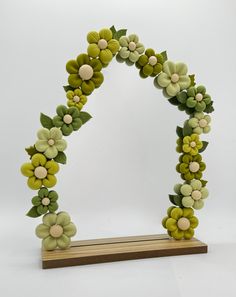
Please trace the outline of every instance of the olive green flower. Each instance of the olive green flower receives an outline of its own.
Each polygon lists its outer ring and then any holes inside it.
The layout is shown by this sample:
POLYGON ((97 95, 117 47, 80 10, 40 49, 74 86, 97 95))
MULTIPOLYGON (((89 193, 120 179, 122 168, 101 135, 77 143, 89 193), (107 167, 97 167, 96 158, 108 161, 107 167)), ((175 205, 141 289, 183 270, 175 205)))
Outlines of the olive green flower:
POLYGON ((183 239, 181 238, 187 239, 191 239, 194 235, 194 230, 198 225, 198 221, 197 217, 194 216, 194 212, 193 209, 189 208, 170 207, 167 212, 168 217, 167 215, 162 221, 162 223, 163 227, 167 229, 169 235, 174 238, 178 240, 183 239))
POLYGON ((33 197, 32 199, 32 203, 36 208, 37 213, 40 215, 47 213, 48 211, 50 212, 54 212, 58 209, 58 205, 57 202, 58 196, 57 192, 53 190, 51 191, 44 187, 43 187, 38 191, 38 195, 33 197))
POLYGON ((112 31, 106 28, 101 30, 100 29, 99 33, 95 31, 89 32, 87 36, 87 40, 89 44, 87 51, 89 56, 93 58, 97 58, 98 57, 101 62, 106 65, 112 60, 114 54, 115 55, 118 51, 120 46, 118 41, 116 39, 112 39, 112 31))
POLYGON ((164 60, 161 54, 156 54, 154 50, 152 49, 147 49, 145 52, 145 54, 141 55, 136 63, 136 66, 139 70, 140 68, 140 75, 142 78, 146 78, 149 76, 155 77, 156 75, 162 71, 162 65, 164 61, 164 60))
POLYGON ((136 34, 132 34, 128 36, 124 36, 120 37, 119 41, 121 48, 119 52, 119 56, 123 59, 126 60, 127 58, 130 62, 134 63, 137 62, 140 56, 144 51, 144 47, 142 43, 139 42, 139 38, 136 34))
POLYGON ((193 132, 200 135, 200 134, 205 133, 206 133, 210 132, 211 126, 210 128, 211 117, 208 115, 206 115, 202 112, 196 112, 198 113, 194 113, 193 117, 190 119, 189 119, 188 123, 191 128, 193 128, 193 132))
POLYGON ((53 118, 53 123, 56 127, 60 127, 63 134, 64 135, 66 136, 70 135, 73 131, 77 131, 82 125, 82 122, 80 118, 79 117, 80 112, 79 111, 76 107, 72 107, 68 108, 65 106, 61 105, 59 106, 58 106, 56 110, 57 114, 58 115, 53 118))
POLYGON ((57 247, 61 249, 65 249, 69 247, 71 242, 71 237, 76 234, 76 229, 75 225, 71 221, 70 216, 65 212, 59 212, 58 214, 54 213, 48 213, 43 216, 43 223, 37 226, 35 232, 37 236, 42 239, 42 245, 45 250, 55 250, 57 247))
POLYGON ((181 90, 186 89, 190 86, 191 81, 189 76, 187 74, 188 70, 187 66, 183 63, 175 63, 171 61, 167 61, 163 63, 163 68, 162 73, 161 73, 156 77, 155 81, 160 87, 164 88, 165 93, 169 96, 174 96, 181 91, 181 90))
POLYGON ((80 54, 77 58, 76 60, 71 60, 67 62, 66 67, 67 72, 70 74, 68 78, 69 85, 74 88, 78 88, 81 87, 82 92, 86 95, 88 95, 92 93, 94 89, 99 87, 102 83, 104 79, 103 74, 100 72, 102 68, 102 66, 101 62, 97 59, 92 59, 86 54, 80 54))
POLYGON ((205 170, 206 166, 204 162, 202 162, 202 158, 200 154, 195 155, 193 156, 189 154, 182 154, 179 159, 180 162, 176 167, 177 172, 181 173, 181 178, 188 181, 194 179, 201 179, 202 177, 202 172, 205 170))
POLYGON ((54 127, 50 129, 50 130, 46 128, 42 128, 38 131, 37 135, 39 140, 35 142, 35 147, 38 152, 42 152, 48 159, 52 159, 56 157, 58 154, 58 152, 62 152, 66 149, 67 145, 66 141, 62 138, 62 133, 60 129, 55 127, 54 127))
POLYGON ((82 93, 81 89, 76 89, 73 91, 71 90, 67 91, 66 96, 68 100, 67 103, 68 107, 77 107, 80 111, 87 102, 87 97, 82 93))
POLYGON ((39 189, 43 186, 50 188, 56 185, 57 180, 55 176, 55 174, 59 171, 59 167, 58 163, 53 160, 48 161, 44 155, 39 153, 36 153, 36 154, 32 156, 31 163, 26 163, 21 166, 21 171, 24 176, 28 177, 28 185, 31 189, 35 190, 39 189))

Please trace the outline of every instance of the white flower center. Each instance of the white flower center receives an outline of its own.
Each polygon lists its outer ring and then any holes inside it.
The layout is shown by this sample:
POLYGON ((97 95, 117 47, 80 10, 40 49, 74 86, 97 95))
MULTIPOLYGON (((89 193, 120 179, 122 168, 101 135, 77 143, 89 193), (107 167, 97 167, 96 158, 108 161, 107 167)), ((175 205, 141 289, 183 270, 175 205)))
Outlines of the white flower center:
POLYGON ((37 167, 36 167, 34 171, 34 176, 35 174, 36 178, 40 179, 44 179, 47 175, 47 171, 46 168, 42 167, 44 166, 39 166, 37 167))
POLYGON ((101 50, 106 49, 108 44, 106 40, 104 39, 100 39, 98 42, 98 46, 101 50))
POLYGON ((44 206, 46 206, 50 204, 50 199, 48 197, 44 197, 41 202, 44 206))
POLYGON ((60 225, 54 224, 56 225, 51 226, 49 232, 51 236, 55 238, 59 238, 63 233, 63 229, 60 225))
POLYGON ((176 73, 175 73, 171 75, 171 80, 173 83, 177 83, 179 80, 179 75, 176 73))
POLYGON ((203 96, 201 93, 197 93, 195 97, 196 100, 200 102, 201 100, 202 102, 203 96))
POLYGON ((49 145, 52 146, 56 143, 55 142, 54 139, 49 139, 48 142, 49 145))
POLYGON ((187 218, 183 217, 179 219, 177 223, 178 226, 180 230, 184 231, 188 230, 190 226, 190 222, 187 218))
POLYGON ((82 80, 88 80, 92 78, 94 72, 92 67, 90 65, 86 64, 82 65, 79 69, 79 73, 78 73, 82 80))
POLYGON ((206 127, 208 123, 207 122, 205 119, 201 119, 199 122, 199 126, 202 128, 206 127))
POLYGON ((200 191, 198 190, 194 190, 191 195, 194 200, 198 200, 201 199, 202 195, 200 191))
POLYGON ((189 166, 189 170, 194 173, 198 171, 200 167, 199 163, 195 162, 191 162, 189 166))
POLYGON ((77 103, 80 101, 80 97, 76 95, 73 97, 73 101, 77 103))
POLYGON ((190 144, 190 145, 193 149, 196 145, 196 142, 192 141, 190 144))
POLYGON ((69 124, 71 124, 73 120, 72 116, 68 114, 67 114, 65 115, 64 115, 63 119, 64 123, 69 124))
POLYGON ((149 64, 152 66, 156 65, 157 61, 157 60, 156 56, 150 56, 149 59, 149 64))
POLYGON ((136 43, 132 41, 131 41, 128 46, 128 47, 130 51, 134 51, 136 48, 136 43))

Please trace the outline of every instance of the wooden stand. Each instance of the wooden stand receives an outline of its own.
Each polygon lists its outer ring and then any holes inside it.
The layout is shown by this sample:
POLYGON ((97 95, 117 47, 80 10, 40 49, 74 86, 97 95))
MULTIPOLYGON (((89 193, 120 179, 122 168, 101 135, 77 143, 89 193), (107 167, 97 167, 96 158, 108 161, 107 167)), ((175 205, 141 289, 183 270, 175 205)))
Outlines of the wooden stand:
POLYGON ((207 245, 200 241, 194 238, 190 240, 181 240, 179 241, 172 239, 166 234, 156 235, 136 236, 113 238, 90 240, 74 241, 69 249, 66 250, 42 251, 42 265, 43 269, 80 265, 99 263, 118 261, 126 260, 147 258, 168 256, 192 254, 207 253, 207 245))

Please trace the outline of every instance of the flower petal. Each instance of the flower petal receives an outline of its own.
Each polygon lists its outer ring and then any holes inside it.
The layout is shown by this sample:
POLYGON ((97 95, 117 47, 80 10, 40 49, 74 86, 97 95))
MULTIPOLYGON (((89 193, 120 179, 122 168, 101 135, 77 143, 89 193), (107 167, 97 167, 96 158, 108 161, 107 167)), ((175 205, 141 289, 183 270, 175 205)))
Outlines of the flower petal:
POLYGON ((60 129, 56 127, 52 127, 54 128, 51 128, 49 133, 49 137, 55 141, 62 139, 62 133, 60 129))
POLYGON ((105 39, 106 41, 110 41, 108 40, 112 39, 112 31, 110 29, 106 28, 102 29, 99 31, 99 33, 101 39, 105 39))
POLYGON ((24 176, 29 177, 35 176, 34 175, 34 166, 30 163, 24 163, 21 167, 21 172, 24 176))
POLYGON ((79 66, 78 65, 76 61, 75 60, 71 60, 69 61, 68 61, 66 65, 66 69, 69 74, 74 74, 78 73, 79 66))
POLYGON ((58 155, 58 151, 55 145, 51 146, 48 146, 48 147, 45 151, 44 153, 45 155, 48 159, 52 159, 56 157, 58 155))
POLYGON ((36 236, 40 238, 44 238, 48 236, 49 236, 49 226, 44 224, 41 224, 37 226, 35 230, 36 236))
POLYGON ((82 82, 82 80, 78 74, 78 73, 76 74, 70 74, 68 78, 68 81, 69 85, 73 87, 73 88, 77 88, 81 86, 82 82))
POLYGON ((206 199, 208 197, 209 193, 207 188, 205 187, 204 187, 201 189, 202 199, 206 199))
POLYGON ((48 174, 46 178, 45 179, 44 178, 42 182, 44 186, 50 188, 56 185, 57 181, 57 179, 54 175, 48 174))
POLYGON ((46 128, 40 128, 42 129, 38 130, 37 135, 38 139, 41 140, 48 140, 49 138, 50 133, 48 129, 46 128))
POLYGON ((176 220, 177 220, 181 217, 183 216, 183 210, 181 208, 175 207, 171 212, 171 217, 176 220))
POLYGON ((33 156, 31 161, 32 163, 35 167, 41 166, 44 166, 46 164, 47 160, 45 156, 42 154, 38 153, 34 155, 33 156))
POLYGON ((99 57, 98 56, 100 52, 100 50, 97 44, 93 43, 94 44, 89 44, 88 48, 87 49, 88 55, 93 58, 99 57))
POLYGON ((176 73, 176 68, 175 63, 174 63, 171 61, 166 61, 165 63, 164 61, 163 68, 163 72, 166 73, 170 78, 172 74, 176 73))
POLYGON ((175 231, 177 228, 177 224, 176 220, 172 218, 168 218, 165 225, 166 225, 166 228, 170 231, 175 231))
POLYGON ((190 76, 180 76, 179 79, 178 83, 180 87, 181 90, 186 89, 190 86, 191 81, 189 77, 190 76))
POLYGON ((71 221, 69 214, 65 212, 60 212, 57 214, 57 218, 56 223, 62 225, 60 226, 65 226, 69 224, 71 221))
POLYGON ((42 244, 44 249, 50 251, 48 250, 53 250, 57 248, 57 240, 50 236, 46 237, 44 240, 43 238, 42 244))
POLYGON ((184 236, 184 231, 177 229, 175 231, 171 232, 171 236, 176 239, 179 240, 183 238, 184 236))
POLYGON ((77 231, 76 228, 76 227, 72 222, 63 227, 64 234, 68 236, 69 237, 71 237, 75 235, 77 231))
POLYGON ((87 34, 87 39, 88 43, 97 43, 100 39, 99 33, 95 31, 92 31, 87 34))
POLYGON ((162 73, 158 75, 157 80, 158 85, 162 87, 167 87, 171 82, 170 78, 169 77, 166 73, 162 73))
POLYGON ((31 177, 30 176, 27 182, 27 184, 31 189, 36 190, 41 188, 42 184, 42 180, 38 179, 34 176, 31 177))
POLYGON ((196 228, 197 227, 199 222, 197 218, 197 217, 194 216, 189 219, 191 228, 196 228))
POLYGON ((51 226, 56 224, 57 216, 57 215, 53 213, 49 213, 45 215, 44 214, 42 221, 43 219, 43 223, 48 226, 51 227, 51 226))
POLYGON ((76 58, 78 59, 76 59, 79 66, 79 67, 85 64, 89 64, 90 60, 89 56, 86 54, 81 54, 76 58))
POLYGON ((67 147, 67 142, 63 139, 59 140, 58 139, 55 143, 55 147, 56 147, 58 151, 64 151, 67 147))
POLYGON ((44 152, 49 146, 48 141, 46 140, 38 140, 37 142, 36 140, 35 146, 36 150, 40 152, 44 152))
POLYGON ((49 174, 55 174, 59 171, 59 167, 58 163, 52 160, 48 161, 45 165, 46 170, 47 169, 49 174))
POLYGON ((128 37, 124 36, 122 36, 121 38, 120 36, 119 42, 122 48, 123 47, 128 47, 129 41, 128 37))
POLYGON ((176 63, 176 73, 180 75, 186 75, 188 71, 187 65, 183 63, 179 62, 180 63, 176 63))
POLYGON ((204 206, 204 202, 201 198, 200 200, 195 201, 193 207, 198 210, 203 208, 204 206))
POLYGON ((31 201, 33 202, 31 203, 35 206, 37 206, 41 205, 41 200, 39 196, 34 196, 31 201))
POLYGON ((114 39, 111 39, 108 43, 108 48, 112 53, 113 55, 116 54, 119 49, 120 46, 118 41, 114 39))
POLYGON ((62 249, 64 249, 68 248, 71 242, 70 238, 64 234, 63 235, 55 241, 57 241, 57 243, 58 247, 62 249))
POLYGON ((166 88, 166 93, 170 96, 174 96, 180 91, 180 87, 179 83, 170 83, 166 88))
POLYGON ((130 53, 130 52, 127 47, 122 47, 120 51, 119 52, 120 57, 124 59, 127 59, 129 57, 130 53))
POLYGON ((191 228, 187 229, 189 230, 184 231, 184 238, 187 239, 191 239, 194 235, 194 230, 191 228))
POLYGON ((194 202, 194 200, 189 196, 185 196, 184 198, 183 196, 181 203, 182 201, 183 206, 189 208, 193 206, 194 202))
POLYGON ((193 209, 189 208, 184 208, 183 211, 183 217, 185 217, 189 219, 194 215, 194 213, 193 209))
POLYGON ((190 196, 192 192, 192 186, 187 184, 185 184, 181 186, 180 191, 184 196, 190 196))

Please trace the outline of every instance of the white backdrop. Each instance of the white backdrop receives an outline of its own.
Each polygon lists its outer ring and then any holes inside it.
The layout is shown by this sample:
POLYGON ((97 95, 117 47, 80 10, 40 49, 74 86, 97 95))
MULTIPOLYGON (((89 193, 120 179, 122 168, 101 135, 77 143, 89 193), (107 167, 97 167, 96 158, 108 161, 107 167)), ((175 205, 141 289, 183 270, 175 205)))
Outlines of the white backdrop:
MULTIPOLYGON (((229 254, 235 247, 236 236, 234 203, 235 199, 235 161, 234 154, 236 146, 235 123, 235 47, 236 5, 233 0, 211 1, 195 0, 161 1, 90 1, 2 0, 0 4, 0 41, 1 115, 0 119, 1 135, 0 160, 1 168, 1 214, 0 218, 2 266, 0 270, 6 281, 0 284, 5 296, 15 296, 15 290, 25 296, 31 296, 33 286, 36 294, 41 292, 39 282, 44 282, 44 288, 56 287, 58 296, 63 296, 67 290, 57 280, 66 277, 71 296, 111 296, 131 295, 144 296, 147 291, 151 297, 159 291, 168 296, 174 292, 176 296, 186 296, 199 273, 203 276, 198 282, 198 289, 191 292, 193 297, 214 284, 205 280, 204 273, 219 276, 226 259, 233 261, 229 254), (26 218, 25 213, 31 206, 31 199, 35 192, 27 188, 25 179, 19 172, 20 165, 29 159, 23 149, 36 141, 36 131, 40 128, 39 115, 41 111, 53 117, 57 105, 66 104, 65 93, 62 86, 67 84, 66 62, 87 50, 86 34, 90 31, 114 25, 118 28, 128 28, 128 33, 137 33, 146 48, 151 47, 160 52, 167 49, 169 60, 184 61, 189 67, 189 73, 195 73, 197 83, 204 84, 214 101, 215 111, 212 115, 212 132, 203 137, 210 143, 203 156, 207 166, 204 177, 209 181, 208 185, 210 196, 204 208, 197 213, 201 224, 196 230, 196 236, 210 244, 209 255, 137 261, 48 271, 41 271, 39 261, 39 241, 33 234, 35 226, 42 220, 26 218), (8 286, 13 272, 16 286, 8 286), (172 279, 172 286, 166 287, 166 282, 172 279), (157 287, 156 278, 161 281, 157 287)), ((179 157, 175 151, 176 134, 174 129, 186 119, 186 115, 170 104, 154 86, 152 79, 140 79, 136 68, 117 63, 115 59, 108 68, 103 70, 105 81, 90 97, 84 109, 94 117, 81 130, 68 137, 67 166, 61 166, 56 187, 60 197, 59 201, 60 209, 70 213, 79 230, 77 239, 157 233, 165 232, 160 223, 169 205, 168 194, 173 192, 173 185, 181 180, 175 169, 179 157)), ((232 264, 224 273, 228 282, 214 287, 215 295, 227 292, 229 297, 236 288, 232 282, 235 269, 232 264)))

